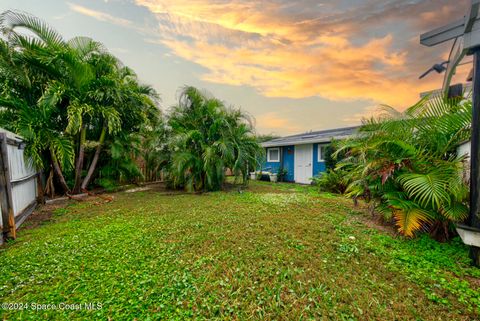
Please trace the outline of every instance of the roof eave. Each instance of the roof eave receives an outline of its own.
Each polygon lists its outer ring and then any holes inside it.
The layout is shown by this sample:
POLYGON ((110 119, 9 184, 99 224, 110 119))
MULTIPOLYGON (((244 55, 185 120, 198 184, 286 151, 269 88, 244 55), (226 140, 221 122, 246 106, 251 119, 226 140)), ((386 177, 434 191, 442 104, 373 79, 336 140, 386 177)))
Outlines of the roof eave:
POLYGON ((329 143, 333 140, 345 139, 353 136, 355 135, 344 135, 340 136, 336 136, 328 137, 321 139, 313 139, 307 140, 307 139, 295 141, 283 141, 285 142, 279 141, 269 141, 262 143, 261 144, 262 147, 279 147, 284 146, 299 145, 317 143, 329 143))

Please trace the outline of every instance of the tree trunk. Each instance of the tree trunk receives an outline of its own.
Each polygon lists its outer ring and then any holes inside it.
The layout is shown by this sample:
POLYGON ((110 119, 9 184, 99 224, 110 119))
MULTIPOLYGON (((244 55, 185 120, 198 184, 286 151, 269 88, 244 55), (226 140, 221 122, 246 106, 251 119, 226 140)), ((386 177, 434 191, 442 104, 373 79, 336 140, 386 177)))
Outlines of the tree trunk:
POLYGON ((80 191, 81 183, 81 175, 83 167, 84 156, 85 152, 84 151, 84 147, 86 139, 86 130, 85 126, 82 126, 80 133, 79 146, 79 148, 77 160, 75 168, 75 182, 74 186, 73 191, 75 194, 79 194, 81 190, 80 191))
POLYGON ((106 127, 103 127, 101 133, 98 146, 97 147, 94 156, 90 165, 86 176, 83 181, 81 185, 81 190, 86 189, 91 179, 92 178, 98 162, 102 147, 103 144, 105 139, 106 133, 106 127))
POLYGON ((430 232, 431 237, 435 239, 437 241, 441 243, 443 243, 449 240, 450 236, 449 228, 449 222, 447 221, 442 221, 436 220, 431 227, 430 232))
POLYGON ((58 160, 53 150, 53 149, 50 148, 50 153, 52 160, 54 171, 58 178, 61 186, 63 188, 64 192, 68 193, 71 191, 70 190, 63 175, 60 165, 59 166, 58 160))

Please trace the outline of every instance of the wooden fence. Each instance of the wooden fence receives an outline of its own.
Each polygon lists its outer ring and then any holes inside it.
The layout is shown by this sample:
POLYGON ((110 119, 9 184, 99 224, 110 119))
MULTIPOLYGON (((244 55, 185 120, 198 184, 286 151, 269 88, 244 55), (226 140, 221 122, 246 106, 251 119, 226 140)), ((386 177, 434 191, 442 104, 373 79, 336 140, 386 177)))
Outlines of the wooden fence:
POLYGON ((1 211, 0 224, 4 235, 0 239, 1 244, 5 238, 16 238, 16 230, 22 223, 33 211, 37 203, 37 197, 39 189, 39 175, 35 170, 31 161, 25 157, 24 152, 25 144, 21 138, 10 132, 0 129, 0 207, 1 211))

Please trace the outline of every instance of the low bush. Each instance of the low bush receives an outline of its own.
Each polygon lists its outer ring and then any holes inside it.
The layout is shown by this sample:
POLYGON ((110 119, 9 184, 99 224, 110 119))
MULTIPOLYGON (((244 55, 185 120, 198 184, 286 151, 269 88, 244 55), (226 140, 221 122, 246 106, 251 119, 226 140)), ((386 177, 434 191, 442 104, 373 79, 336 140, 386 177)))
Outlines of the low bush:
POLYGON ((323 192, 329 192, 333 193, 344 194, 347 188, 351 182, 350 176, 349 176, 347 171, 340 169, 335 170, 330 168, 327 172, 322 173, 312 179, 313 184, 317 186, 323 192))

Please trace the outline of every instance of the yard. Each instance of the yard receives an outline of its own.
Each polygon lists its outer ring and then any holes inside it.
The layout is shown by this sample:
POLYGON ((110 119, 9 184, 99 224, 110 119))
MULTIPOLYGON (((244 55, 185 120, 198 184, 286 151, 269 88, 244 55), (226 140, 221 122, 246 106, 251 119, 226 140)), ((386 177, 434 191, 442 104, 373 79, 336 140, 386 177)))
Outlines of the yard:
POLYGON ((352 207, 351 201, 329 194, 319 194, 312 187, 254 182, 246 190, 197 194, 164 193, 153 190, 114 194, 115 201, 107 203, 95 198, 84 202, 73 202, 54 211, 52 216, 37 226, 22 228, 17 239, 0 250, 0 294, 2 303, 28 303, 23 310, 2 309, 2 318, 9 319, 139 319, 260 319, 293 320, 299 319, 378 320, 406 319, 425 320, 470 320, 480 317, 480 270, 468 266, 468 249, 457 240, 447 244, 439 244, 423 236, 410 242, 394 235, 389 229, 376 226, 364 211, 352 207), (93 303, 97 309, 85 309, 84 303, 93 303), (56 309, 40 304, 58 304, 56 309), (64 307, 61 302, 80 305, 64 307))

